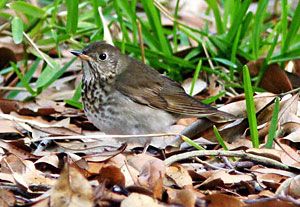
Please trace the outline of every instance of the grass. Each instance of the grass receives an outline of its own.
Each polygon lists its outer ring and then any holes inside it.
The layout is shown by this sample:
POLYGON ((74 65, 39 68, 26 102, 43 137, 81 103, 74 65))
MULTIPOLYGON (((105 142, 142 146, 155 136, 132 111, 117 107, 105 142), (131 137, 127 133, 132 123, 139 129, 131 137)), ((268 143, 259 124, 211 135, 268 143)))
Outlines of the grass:
POLYGON ((228 148, 225 143, 218 130, 216 126, 214 124, 213 129, 213 131, 219 144, 221 145, 223 149, 227 151, 228 149, 228 148))
POLYGON ((278 117, 280 106, 279 102, 279 98, 277 96, 275 100, 274 107, 271 122, 268 135, 267 142, 265 146, 267 148, 272 148, 273 144, 273 140, 275 139, 276 135, 277 128, 278 124, 278 117))
POLYGON ((256 112, 254 100, 253 95, 253 88, 252 88, 250 76, 249 71, 247 66, 244 66, 243 69, 243 75, 244 81, 243 79, 245 95, 246 103, 247 114, 251 137, 252 145, 254 148, 258 148, 259 146, 259 139, 257 125, 256 112))
MULTIPOLYGON (((267 9, 270 3, 266 0, 258 1, 256 10, 250 11, 251 0, 233 0, 219 1, 207 0, 207 10, 200 13, 207 14, 212 14, 216 33, 212 33, 210 20, 201 19, 205 26, 201 28, 190 26, 178 18, 180 13, 180 1, 176 0, 176 6, 173 14, 167 5, 162 4, 155 0, 134 0, 130 1, 116 0, 40 0, 41 6, 36 6, 20 0, 0 0, 0 17, 12 26, 0 29, 3 34, 11 35, 16 44, 23 43, 25 50, 25 57, 31 57, 32 61, 28 58, 23 59, 9 67, 0 71, 2 76, 14 71, 19 80, 16 86, 24 86, 34 98, 48 88, 51 84, 64 75, 74 60, 70 60, 64 67, 58 63, 56 58, 48 56, 49 49, 56 50, 59 59, 61 55, 61 44, 67 45, 71 49, 79 49, 94 41, 102 40, 107 38, 107 27, 121 35, 113 35, 114 44, 120 48, 122 52, 141 60, 141 51, 139 43, 137 21, 140 22, 145 51, 146 62, 175 80, 181 81, 194 74, 193 85, 198 77, 205 73, 217 75, 219 80, 224 83, 225 90, 205 102, 210 103, 225 95, 227 89, 239 91, 244 88, 247 99, 247 106, 250 130, 254 148, 259 146, 254 108, 252 99, 253 91, 257 89, 264 74, 270 64, 277 63, 283 67, 286 61, 300 58, 300 2, 293 10, 286 0, 281 0, 279 5, 280 14, 272 13, 267 9), (265 57, 262 67, 257 77, 250 77, 244 65, 248 62, 257 60, 261 57, 265 57), (37 78, 32 77, 37 68, 37 64, 43 64, 41 75, 37 78), (162 24, 161 17, 173 20, 173 26, 166 26, 162 24), (194 41, 199 45, 191 49, 189 39, 194 41), (181 48, 189 48, 186 53, 180 53, 181 48), (208 56, 204 54, 202 43, 207 50, 208 56), (6 11, 9 7, 16 15, 6 11), (103 16, 99 12, 98 7, 101 7, 103 16), (210 67, 209 60, 213 64, 214 68, 210 67), (240 77, 243 72, 244 80, 240 77), (141 10, 146 17, 142 17, 141 10)), ((81 109, 80 98, 80 89, 78 86, 72 99, 65 102, 81 109)), ((7 98, 14 98, 20 91, 12 91, 7 94, 7 98)))

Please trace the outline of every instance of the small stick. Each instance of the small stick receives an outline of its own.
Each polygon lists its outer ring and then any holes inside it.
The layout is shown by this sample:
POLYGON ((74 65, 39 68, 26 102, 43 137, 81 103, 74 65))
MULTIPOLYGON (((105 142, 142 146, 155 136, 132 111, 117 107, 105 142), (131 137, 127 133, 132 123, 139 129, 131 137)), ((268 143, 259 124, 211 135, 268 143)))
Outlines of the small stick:
POLYGON ((0 90, 10 91, 13 90, 23 91, 27 91, 26 88, 22 87, 18 87, 4 86, 0 86, 0 90))
MULTIPOLYGON (((68 140, 81 139, 96 139, 119 138, 143 138, 152 137, 171 136, 176 136, 179 134, 175 133, 162 133, 160 134, 150 134, 132 135, 105 135, 107 134, 99 135, 84 135, 66 136, 62 136, 46 137, 42 137, 39 139, 44 140, 63 140, 70 139, 68 140)), ((39 141, 37 140, 32 140, 35 141, 39 141)))
POLYGON ((257 163, 276 168, 286 170, 290 170, 292 169, 288 166, 277 161, 273 159, 248 153, 242 150, 236 151, 231 151, 211 150, 200 150, 196 151, 192 151, 176 155, 174 155, 168 158, 164 161, 165 165, 168 166, 175 162, 186 159, 194 157, 203 156, 222 156, 235 157, 239 157, 244 159, 253 161, 257 163))
POLYGON ((29 42, 32 46, 40 55, 51 68, 54 68, 54 66, 44 54, 45 53, 42 53, 38 47, 28 35, 24 32, 23 33, 23 34, 25 37, 29 42))
POLYGON ((137 22, 138 30, 139 43, 140 43, 141 54, 142 62, 145 63, 145 59, 144 44, 142 34, 142 30, 140 21, 137 19, 136 22, 137 22))

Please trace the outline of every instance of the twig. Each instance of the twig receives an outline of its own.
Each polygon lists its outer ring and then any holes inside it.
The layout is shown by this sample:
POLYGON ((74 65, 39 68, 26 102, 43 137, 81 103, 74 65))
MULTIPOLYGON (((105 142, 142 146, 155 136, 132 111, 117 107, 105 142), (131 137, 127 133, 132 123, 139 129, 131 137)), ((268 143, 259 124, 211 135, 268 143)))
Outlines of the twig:
POLYGON ((197 157, 196 156, 195 161, 196 161, 204 165, 205 166, 210 168, 214 170, 227 170, 225 168, 217 166, 214 165, 202 160, 197 157))
POLYGON ((32 46, 39 54, 46 62, 51 68, 54 68, 54 66, 48 59, 40 50, 37 46, 28 35, 24 32, 23 33, 23 34, 32 46))
MULTIPOLYGON (((142 138, 153 137, 170 136, 176 136, 179 134, 175 133, 163 133, 159 134, 150 134, 132 135, 105 135, 107 134, 99 135, 82 135, 68 136, 64 136, 46 137, 41 137, 41 140, 63 140, 70 139, 68 140, 79 139, 100 139, 117 138, 142 138)), ((38 140, 33 140, 36 141, 38 140)))
POLYGON ((239 157, 244 159, 253 161, 257 163, 276 168, 286 170, 291 170, 291 168, 290 167, 275 160, 268 158, 260 156, 247 153, 246 152, 241 150, 239 151, 230 151, 210 150, 200 150, 198 151, 193 151, 180 154, 171 156, 164 161, 165 165, 170 165, 175 162, 186 159, 194 157, 203 156, 222 156, 235 157, 239 157))
POLYGON ((18 87, 4 86, 0 86, 0 90, 11 91, 12 90, 23 91, 27 91, 26 88, 22 87, 18 87))
POLYGON ((214 71, 215 68, 211 60, 208 52, 206 47, 204 43, 204 39, 201 44, 202 44, 203 49, 206 56, 209 64, 212 70, 213 69, 214 71))
POLYGON ((140 43, 141 54, 142 62, 145 63, 145 58, 144 45, 142 33, 142 30, 140 21, 137 19, 136 22, 137 22, 138 30, 139 43, 140 43))
MULTIPOLYGON (((178 19, 172 16, 172 15, 159 1, 155 0, 153 2, 154 4, 162 14, 163 14, 170 20, 174 22, 178 23, 178 24, 183 26, 189 28, 186 24, 185 22, 181 21, 178 19)), ((203 16, 202 18, 206 20, 207 21, 211 22, 213 21, 209 18, 207 18, 203 16)))
POLYGON ((300 91, 300 87, 293 89, 289 91, 282 93, 279 94, 279 96, 284 96, 288 94, 294 93, 295 92, 299 92, 300 91))

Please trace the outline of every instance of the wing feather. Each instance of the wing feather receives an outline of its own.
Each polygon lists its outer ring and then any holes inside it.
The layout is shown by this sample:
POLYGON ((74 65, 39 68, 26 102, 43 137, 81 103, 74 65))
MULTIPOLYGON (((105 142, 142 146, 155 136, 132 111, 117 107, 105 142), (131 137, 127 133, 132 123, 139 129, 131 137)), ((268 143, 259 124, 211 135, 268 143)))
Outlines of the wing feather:
POLYGON ((197 100, 185 93, 184 89, 176 82, 162 75, 157 71, 144 64, 133 59, 130 59, 131 61, 127 66, 126 70, 121 73, 118 77, 116 81, 116 89, 133 100, 142 104, 144 104, 154 108, 162 109, 171 113, 179 114, 188 116, 203 117, 207 116, 212 115, 220 116, 229 118, 230 114, 225 113, 218 110, 208 105, 203 104, 197 100))

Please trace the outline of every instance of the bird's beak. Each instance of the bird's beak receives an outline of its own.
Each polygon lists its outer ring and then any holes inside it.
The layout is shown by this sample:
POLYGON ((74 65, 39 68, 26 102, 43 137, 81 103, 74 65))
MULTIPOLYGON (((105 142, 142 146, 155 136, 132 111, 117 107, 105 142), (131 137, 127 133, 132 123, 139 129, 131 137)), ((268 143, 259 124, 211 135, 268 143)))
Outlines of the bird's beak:
POLYGON ((91 61, 93 59, 89 56, 84 54, 80 51, 72 50, 74 51, 70 51, 72 54, 78 57, 83 60, 91 61))

